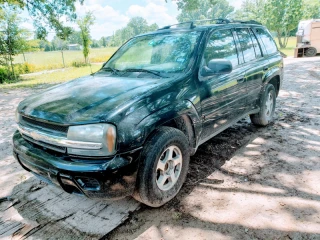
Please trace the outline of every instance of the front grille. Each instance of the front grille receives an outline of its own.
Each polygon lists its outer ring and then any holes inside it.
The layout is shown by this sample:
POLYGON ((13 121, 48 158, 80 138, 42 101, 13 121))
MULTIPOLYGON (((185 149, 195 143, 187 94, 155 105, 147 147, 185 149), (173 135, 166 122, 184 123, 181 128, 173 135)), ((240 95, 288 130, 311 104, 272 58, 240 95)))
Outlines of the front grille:
POLYGON ((26 140, 32 143, 40 146, 46 148, 59 152, 64 153, 66 153, 66 148, 64 147, 62 147, 54 145, 39 141, 35 140, 32 138, 24 134, 22 134, 22 137, 26 140))
POLYGON ((68 130, 68 126, 65 126, 48 123, 43 122, 39 121, 23 116, 22 115, 21 120, 22 125, 28 126, 32 128, 41 128, 49 130, 54 130, 52 131, 60 132, 66 134, 67 134, 68 130))

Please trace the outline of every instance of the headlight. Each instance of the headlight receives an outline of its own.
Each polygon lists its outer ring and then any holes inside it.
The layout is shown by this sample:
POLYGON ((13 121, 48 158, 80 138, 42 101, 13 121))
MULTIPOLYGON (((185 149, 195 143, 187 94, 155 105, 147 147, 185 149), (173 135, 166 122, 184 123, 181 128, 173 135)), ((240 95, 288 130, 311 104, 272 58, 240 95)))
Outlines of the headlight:
POLYGON ((115 154, 116 150, 115 148, 116 144, 116 130, 115 126, 108 124, 91 124, 89 125, 70 126, 68 131, 67 138, 69 140, 98 143, 102 143, 102 148, 98 150, 87 150, 79 148, 68 148, 67 150, 69 154, 87 156, 110 156, 115 154))
POLYGON ((16 123, 19 123, 20 117, 20 113, 19 115, 18 109, 16 109, 15 114, 15 119, 16 123))

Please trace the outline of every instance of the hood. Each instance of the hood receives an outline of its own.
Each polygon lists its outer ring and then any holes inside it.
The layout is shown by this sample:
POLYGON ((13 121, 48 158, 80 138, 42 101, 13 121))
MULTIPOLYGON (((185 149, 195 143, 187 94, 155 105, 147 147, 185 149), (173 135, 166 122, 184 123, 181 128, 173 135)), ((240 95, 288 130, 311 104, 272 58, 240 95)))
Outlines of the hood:
POLYGON ((108 121, 108 116, 113 115, 142 98, 152 90, 162 84, 167 83, 167 79, 137 78, 131 78, 111 77, 107 75, 99 74, 94 76, 89 76, 77 79, 67 83, 56 86, 41 93, 38 93, 26 99, 20 103, 18 110, 23 115, 58 123, 65 124, 108 121))

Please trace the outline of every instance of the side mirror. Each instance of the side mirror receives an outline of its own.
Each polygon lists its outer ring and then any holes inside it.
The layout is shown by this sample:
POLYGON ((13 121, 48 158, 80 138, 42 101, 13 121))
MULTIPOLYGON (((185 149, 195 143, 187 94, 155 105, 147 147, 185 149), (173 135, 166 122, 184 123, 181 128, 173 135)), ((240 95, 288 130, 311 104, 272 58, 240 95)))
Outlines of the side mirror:
POLYGON ((229 60, 223 59, 213 59, 209 61, 208 66, 206 66, 202 67, 201 72, 201 76, 205 77, 222 74, 226 74, 231 73, 233 69, 232 64, 229 60))

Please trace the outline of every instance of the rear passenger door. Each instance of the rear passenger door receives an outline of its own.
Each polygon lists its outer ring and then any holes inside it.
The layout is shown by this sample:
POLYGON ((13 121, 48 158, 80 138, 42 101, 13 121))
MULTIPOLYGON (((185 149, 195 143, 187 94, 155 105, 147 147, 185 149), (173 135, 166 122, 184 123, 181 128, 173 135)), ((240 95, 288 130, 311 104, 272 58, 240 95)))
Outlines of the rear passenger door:
POLYGON ((281 74, 283 74, 283 59, 280 53, 274 40, 268 30, 262 27, 254 27, 256 28, 251 28, 258 39, 262 47, 263 57, 268 61, 268 65, 264 68, 267 69, 267 74, 266 79, 274 74, 279 74, 279 69, 281 74))
POLYGON ((242 114, 246 105, 246 95, 245 72, 239 65, 238 53, 233 33, 231 29, 225 29, 221 30, 218 30, 212 33, 208 40, 204 53, 201 66, 206 66, 211 59, 227 59, 233 64, 233 70, 230 74, 216 75, 209 77, 202 77, 200 72, 199 75, 199 89, 201 101, 203 124, 203 130, 201 138, 205 141, 207 139, 220 129, 238 116, 242 114))
POLYGON ((269 61, 265 58, 263 56, 260 45, 256 37, 250 28, 235 28, 236 35, 240 44, 241 58, 242 58, 243 66, 246 70, 245 79, 246 79, 247 97, 247 101, 246 110, 249 111, 255 109, 257 104, 257 100, 259 99, 259 95, 261 91, 262 85, 262 81, 266 72, 268 68, 269 61))

